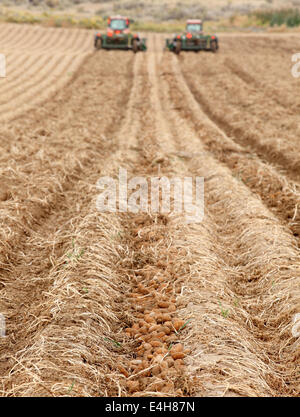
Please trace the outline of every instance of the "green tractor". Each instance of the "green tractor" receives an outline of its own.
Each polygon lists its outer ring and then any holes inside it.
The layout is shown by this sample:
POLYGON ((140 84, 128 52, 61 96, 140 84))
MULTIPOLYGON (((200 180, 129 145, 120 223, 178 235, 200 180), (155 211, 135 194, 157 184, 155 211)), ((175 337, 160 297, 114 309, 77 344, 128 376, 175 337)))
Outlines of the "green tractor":
POLYGON ((167 49, 179 55, 181 51, 195 51, 197 52, 202 50, 206 51, 210 51, 215 53, 219 49, 218 38, 214 35, 203 35, 203 25, 201 20, 188 20, 186 26, 186 33, 179 35, 175 35, 173 39, 166 39, 166 45, 167 49))
POLYGON ((104 34, 97 32, 94 39, 94 45, 96 49, 115 49, 132 50, 135 54, 139 51, 146 51, 147 48, 146 43, 146 39, 141 38, 138 34, 132 33, 130 30, 130 19, 126 17, 120 16, 115 16, 108 19, 108 23, 107 32, 104 34))

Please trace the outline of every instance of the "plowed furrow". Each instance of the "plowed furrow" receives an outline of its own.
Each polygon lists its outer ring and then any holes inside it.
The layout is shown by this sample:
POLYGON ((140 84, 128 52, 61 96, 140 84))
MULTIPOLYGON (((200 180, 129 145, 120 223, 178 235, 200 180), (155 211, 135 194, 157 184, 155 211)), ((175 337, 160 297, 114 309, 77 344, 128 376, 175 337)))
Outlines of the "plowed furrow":
MULTIPOLYGON (((207 150, 213 154, 219 161, 226 164, 233 172, 237 179, 245 183, 254 193, 259 194, 264 203, 288 226, 295 237, 299 238, 300 229, 299 228, 299 219, 298 207, 300 198, 298 185, 289 180, 278 172, 271 166, 265 163, 235 142, 221 130, 212 125, 210 136, 201 135, 201 139, 207 150)), ((175 77, 167 77, 171 85, 170 90, 170 94, 174 103, 189 101, 189 106, 181 106, 176 108, 185 119, 190 121, 189 125, 196 131, 200 131, 203 118, 200 113, 202 109, 197 102, 189 95, 184 95, 184 90, 176 88, 178 81, 175 77), (195 105, 190 106, 193 100, 195 105)))
MULTIPOLYGON (((229 278, 227 283, 229 288, 236 295, 230 296, 240 300, 243 305, 244 314, 253 319, 253 324, 250 328, 252 343, 257 344, 256 353, 262 352, 262 360, 269 364, 270 370, 261 374, 263 380, 274 389, 279 382, 281 389, 277 392, 288 392, 291 384, 296 390, 297 382, 297 365, 289 364, 293 371, 284 373, 284 365, 278 365, 283 358, 281 349, 273 349, 274 338, 277 338, 278 320, 271 323, 270 317, 279 317, 282 313, 287 294, 295 300, 289 314, 291 323, 293 311, 299 307, 299 292, 296 285, 296 271, 299 267, 299 258, 294 248, 293 240, 278 223, 274 224, 275 230, 280 226, 281 232, 277 232, 275 236, 281 236, 280 243, 277 238, 276 246, 269 243, 268 232, 272 215, 268 213, 255 196, 241 199, 239 193, 247 192, 245 186, 236 179, 231 177, 206 154, 199 149, 199 139, 187 126, 183 119, 178 119, 178 112, 172 118, 174 129, 174 134, 178 135, 178 143, 182 144, 182 151, 186 152, 186 157, 197 170, 204 173, 209 180, 206 186, 206 206, 215 220, 219 237, 220 253, 227 265, 224 269, 230 271, 229 276, 236 276, 233 280, 229 278), (255 311, 257 298, 263 301, 269 292, 265 287, 268 275, 273 276, 278 269, 277 261, 282 266, 288 261, 279 253, 293 253, 294 260, 291 266, 288 282, 293 286, 295 292, 289 292, 288 285, 282 290, 281 299, 282 307, 269 316, 270 310, 267 314, 270 334, 266 327, 263 333, 258 323, 257 318, 263 316, 264 307, 255 311), (273 272, 267 271, 263 260, 266 254, 274 259, 274 266, 269 265, 273 272), (224 244, 228 245, 230 241, 235 243, 231 251, 227 245, 227 255, 224 259, 225 253, 222 248, 224 244), (256 243, 251 249, 254 228, 259 231, 256 237, 256 243), (230 222, 240 225, 240 229, 231 229, 230 222), (238 210, 232 219, 235 205, 238 210), (231 202, 228 206, 226 202, 229 197, 231 202), (261 226, 265 220, 266 227, 261 226), (242 209, 243 201, 247 202, 242 209), (264 251, 260 245, 266 246, 264 251), (189 143, 188 149, 184 144, 189 143), (230 193, 225 191, 230 189, 230 193)), ((201 126, 196 126, 202 137, 209 135, 210 127, 210 120, 203 114, 201 126)), ((176 84, 184 90, 183 80, 177 71, 176 84)), ((177 101, 176 105, 191 103, 190 97, 186 96, 186 100, 181 99, 177 101)), ((288 349, 284 357, 288 362, 290 353, 288 349)), ((283 321, 279 327, 286 328, 286 324, 283 321)), ((282 278, 287 279, 286 273, 282 271, 282 278)), ((172 84, 169 91, 174 92, 172 84)), ((296 353, 296 345, 294 345, 294 356, 296 353)), ((246 347, 245 339, 241 344, 246 347)), ((290 340, 290 336, 286 333, 286 338, 290 340)), ((219 132, 216 128, 215 135, 219 132)), ((169 109, 169 115, 173 111, 169 109)), ((201 115, 198 109, 199 119, 201 115)), ((243 337, 247 336, 243 332, 243 337)))
POLYGON ((6 49, 7 48, 18 48, 18 46, 23 44, 23 42, 27 42, 27 37, 31 36, 32 30, 29 26, 25 25, 21 26, 16 25, 12 25, 11 27, 11 31, 9 33, 9 41, 5 41, 4 45, 6 49))
POLYGON ((52 30, 43 30, 40 28, 35 28, 35 31, 31 33, 30 39, 25 38, 22 43, 17 46, 18 53, 21 54, 27 51, 33 52, 45 49, 49 44, 49 39, 54 45, 58 41, 60 33, 52 30))
POLYGON ((262 121, 256 117, 256 121, 251 120, 248 116, 247 125, 252 126, 245 130, 244 121, 239 118, 239 114, 237 110, 237 102, 234 110, 224 113, 224 112, 219 100, 218 105, 206 99, 207 95, 206 88, 198 85, 188 72, 184 72, 185 77, 191 91, 205 113, 220 129, 224 131, 226 135, 233 138, 235 142, 249 150, 254 150, 258 156, 277 167, 293 180, 299 181, 300 170, 298 158, 295 157, 294 148, 298 148, 298 144, 290 143, 278 137, 278 132, 275 138, 273 132, 270 133, 270 139, 266 140, 262 131, 262 121), (255 123, 260 127, 256 129, 255 123))
MULTIPOLYGON (((18 89, 22 88, 21 89, 22 93, 26 91, 26 81, 34 82, 32 79, 36 72, 36 74, 44 73, 43 69, 50 64, 54 57, 47 54, 35 56, 26 57, 26 65, 23 66, 23 68, 19 67, 16 68, 17 72, 12 71, 10 74, 11 78, 6 84, 5 88, 1 89, 1 96, 0 105, 2 106, 10 101, 15 99, 18 94, 18 89)), ((50 72, 55 68, 60 58, 56 58, 57 60, 51 68, 50 67, 50 72)), ((37 83, 40 81, 37 79, 37 83)))
POLYGON ((7 24, 8 25, 1 25, 0 28, 0 33, 1 35, 0 40, 1 38, 0 43, 1 47, 5 44, 6 44, 8 40, 11 36, 12 32, 12 30, 11 26, 7 24))
POLYGON ((290 102, 291 85, 286 79, 273 88, 271 81, 275 75, 284 73, 284 68, 275 68, 271 75, 262 76, 264 61, 259 62, 257 75, 254 70, 254 45, 259 56, 275 51, 284 55, 284 45, 293 38, 276 35, 225 35, 218 54, 182 54, 178 57, 162 51, 163 35, 149 34, 147 53, 99 51, 92 54, 92 31, 24 27, 22 40, 15 25, 9 25, 13 37, 4 52, 9 54, 8 78, 0 80, 1 143, 0 170, 0 312, 6 319, 6 337, 0 337, 0 395, 8 396, 299 396, 299 338, 294 320, 300 309, 300 267, 299 244, 300 202, 297 151, 296 105, 287 110, 284 105, 290 102), (174 209, 172 197, 170 210, 156 211, 151 206, 153 177, 175 179, 205 177, 204 217, 190 219, 187 204, 180 213, 174 209), (130 211, 121 206, 119 185, 115 188, 117 200, 115 210, 100 210, 100 197, 105 188, 99 179, 118 182, 121 168, 128 174, 130 211), (14 38, 20 51, 26 51, 27 60, 12 50, 14 38), (289 84, 288 90, 277 98, 272 95, 289 84), (289 126, 279 120, 283 114, 290 117, 289 126), (137 194, 147 189, 146 199, 137 194))
MULTIPOLYGON (((2 99, 0 107, 2 120, 7 120, 26 111, 47 99, 59 88, 68 82, 74 70, 75 71, 91 50, 91 44, 89 33, 79 29, 75 30, 63 29, 58 30, 32 27, 34 28, 23 27, 26 35, 23 39, 23 43, 15 45, 5 44, 4 52, 7 58, 7 79, 0 79, 0 91, 2 99), (16 47, 19 52, 16 59, 16 47)), ((12 37, 17 36, 17 26, 12 25, 11 28, 12 37)))
MULTIPOLYGON (((9 322, 8 329, 10 337, 2 347, 2 364, 9 372, 16 362, 14 354, 20 359, 23 355, 24 341, 26 340, 26 349, 30 350, 30 344, 50 319, 46 308, 42 317, 38 312, 45 301, 53 283, 50 272, 54 269, 63 270, 68 263, 67 250, 72 251, 72 231, 76 223, 75 217, 79 223, 90 203, 90 196, 81 190, 88 188, 85 182, 96 183, 100 162, 107 152, 106 144, 99 140, 99 134, 105 135, 112 131, 117 122, 123 115, 115 111, 115 116, 104 123, 100 134, 96 117, 93 123, 89 123, 89 130, 79 133, 78 126, 82 122, 82 128, 85 124, 85 118, 90 116, 99 100, 98 96, 90 96, 89 100, 80 96, 75 98, 71 95, 71 101, 64 102, 74 87, 80 90, 89 79, 93 91, 93 84, 97 84, 97 78, 101 75, 96 64, 100 57, 95 55, 87 62, 87 67, 92 69, 76 80, 74 85, 69 86, 69 91, 57 98, 55 111, 58 115, 63 111, 62 107, 67 106, 75 109, 79 104, 81 109, 81 119, 77 120, 72 119, 64 126, 70 134, 73 128, 73 146, 82 148, 80 157, 74 158, 77 166, 73 168, 70 162, 62 160, 65 172, 57 173, 52 179, 58 185, 50 186, 45 192, 51 193, 37 214, 27 201, 28 217, 32 223, 24 236, 20 235, 20 240, 14 248, 14 253, 6 267, 6 275, 2 277, 3 293, 1 311, 5 310, 9 322), (19 337, 24 331, 24 323, 28 323, 26 339, 19 337), (15 293, 19 294, 14 299, 14 310, 7 312, 15 293), (6 353, 7 343, 13 343, 13 347, 6 353), (58 259, 62 259, 62 263, 58 268, 56 264, 58 259), (86 144, 83 148, 81 140, 86 137, 86 144), (30 317, 36 317, 30 323, 30 317), (22 263, 26 258, 26 266, 22 263), (22 304, 26 298, 26 305, 22 304)), ((122 82, 119 86, 119 93, 116 91, 109 93, 109 89, 105 91, 107 95, 103 99, 103 109, 107 106, 108 113, 119 107, 126 108, 126 99, 128 88, 128 80, 130 85, 130 65, 128 74, 126 70, 129 57, 126 56, 122 82), (115 93, 120 97, 120 101, 115 101, 115 93)), ((45 161, 48 155, 50 166, 59 162, 52 160, 51 147, 44 154, 45 161)), ((8 391, 13 388, 9 377, 3 377, 8 391)), ((31 178, 35 187, 43 178, 31 178)), ((45 125, 40 127, 47 130, 49 121, 45 118, 45 125)), ((36 204, 43 203, 42 196, 36 199, 36 204)), ((48 164, 45 165, 37 171, 41 174, 48 164)), ((37 159, 37 163, 43 164, 43 160, 37 159)), ((45 388, 42 382, 39 386, 45 388)), ((59 135, 64 136, 63 130, 59 135)), ((16 375, 20 375, 17 368, 16 375)), ((18 123, 23 123, 21 118, 18 123)), ((21 385, 22 376, 19 381, 21 385)))

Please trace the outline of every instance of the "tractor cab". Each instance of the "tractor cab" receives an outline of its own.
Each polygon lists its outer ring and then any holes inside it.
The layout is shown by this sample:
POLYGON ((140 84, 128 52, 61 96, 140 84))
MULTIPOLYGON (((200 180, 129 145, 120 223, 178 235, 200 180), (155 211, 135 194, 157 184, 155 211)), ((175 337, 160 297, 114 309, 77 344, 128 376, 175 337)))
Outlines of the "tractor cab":
POLYGON ((192 33, 203 34, 203 25, 201 20, 188 20, 186 26, 186 32, 188 33, 192 33))
POLYGON ((130 24, 130 20, 128 18, 120 16, 115 16, 117 17, 112 17, 108 19, 108 21, 107 34, 116 35, 125 34, 129 34, 130 30, 129 28, 130 24))

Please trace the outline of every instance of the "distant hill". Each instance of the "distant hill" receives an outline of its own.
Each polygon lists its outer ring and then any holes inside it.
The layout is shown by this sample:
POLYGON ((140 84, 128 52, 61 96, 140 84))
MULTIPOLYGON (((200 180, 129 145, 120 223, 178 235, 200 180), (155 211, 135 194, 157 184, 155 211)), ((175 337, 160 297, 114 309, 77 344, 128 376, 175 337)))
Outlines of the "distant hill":
POLYGON ((4 6, 13 6, 32 9, 41 9, 54 8, 61 11, 79 14, 89 17, 95 15, 125 14, 138 19, 157 21, 180 20, 192 17, 200 17, 209 20, 216 20, 237 15, 244 15, 258 9, 271 10, 281 8, 300 7, 300 0, 210 0, 209 2, 206 0, 143 0, 93 0, 88 2, 84 0, 4 0, 0 3, 4 6))

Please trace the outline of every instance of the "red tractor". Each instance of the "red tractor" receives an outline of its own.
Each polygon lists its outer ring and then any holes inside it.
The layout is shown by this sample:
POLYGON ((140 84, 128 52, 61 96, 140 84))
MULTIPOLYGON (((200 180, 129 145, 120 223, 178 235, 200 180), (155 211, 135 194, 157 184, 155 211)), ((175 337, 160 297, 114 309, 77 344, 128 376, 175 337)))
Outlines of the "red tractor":
POLYGON ((187 21, 186 25, 186 29, 185 33, 181 34, 176 34, 173 39, 166 39, 166 45, 169 50, 178 54, 182 51, 211 51, 215 53, 219 48, 219 44, 218 39, 216 35, 205 35, 203 32, 203 22, 199 19, 192 19, 187 21))
POLYGON ((115 16, 108 19, 108 25, 107 29, 106 34, 102 34, 98 31, 95 35, 94 44, 96 49, 118 49, 133 50, 135 53, 139 51, 146 51, 146 39, 142 39, 138 34, 133 34, 130 30, 130 19, 126 17, 122 16, 115 16))

